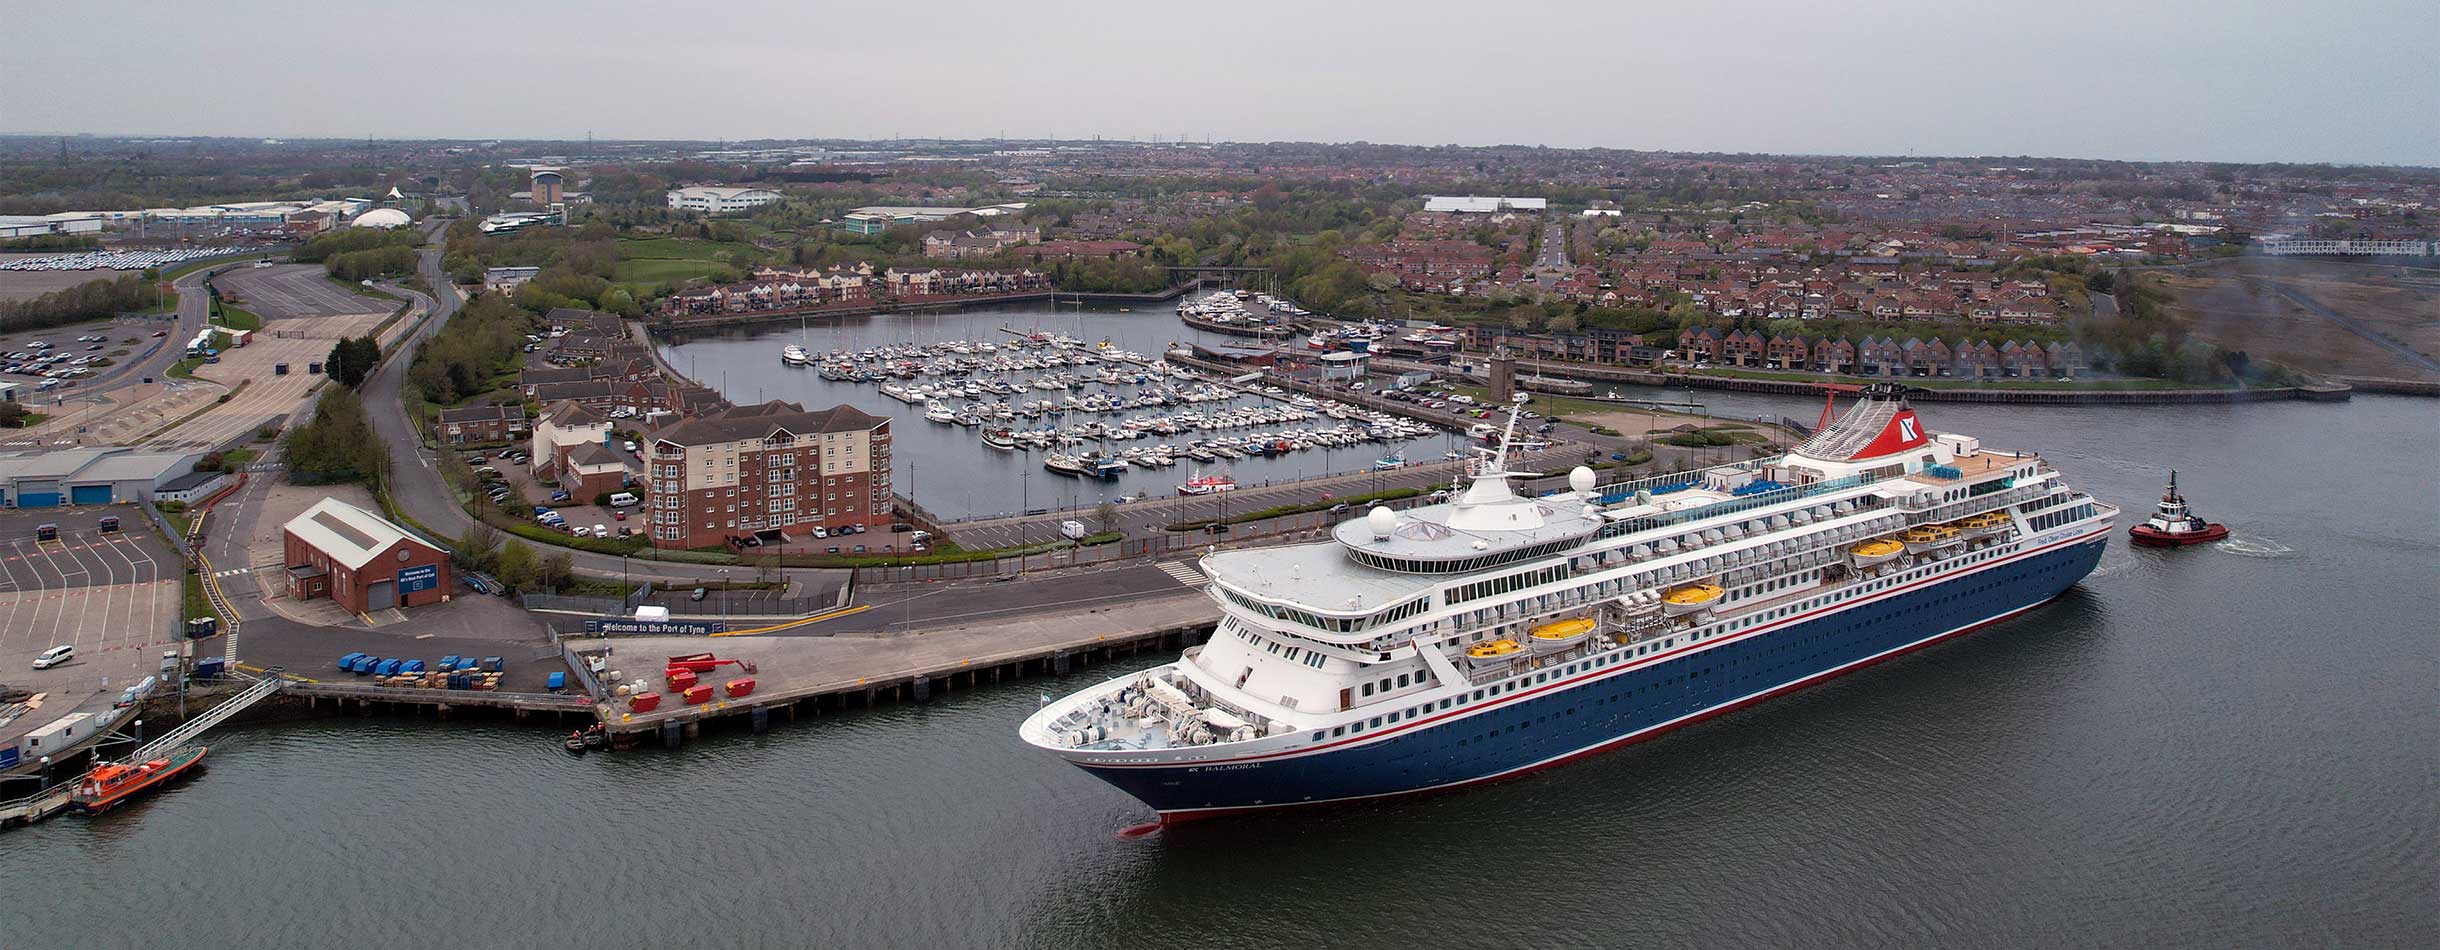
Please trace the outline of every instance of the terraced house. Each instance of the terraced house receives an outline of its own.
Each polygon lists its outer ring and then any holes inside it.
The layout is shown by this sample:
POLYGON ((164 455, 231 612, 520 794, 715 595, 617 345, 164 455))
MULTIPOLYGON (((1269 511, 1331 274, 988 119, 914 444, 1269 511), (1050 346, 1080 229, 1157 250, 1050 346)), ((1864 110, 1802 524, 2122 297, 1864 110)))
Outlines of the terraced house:
POLYGON ((877 551, 893 543, 886 527, 892 516, 890 421, 847 406, 809 412, 796 404, 776 400, 758 405, 731 407, 670 425, 649 437, 644 497, 649 542, 659 547, 696 548, 735 544, 750 536, 769 541, 803 538, 813 527, 878 529, 866 543, 877 551))

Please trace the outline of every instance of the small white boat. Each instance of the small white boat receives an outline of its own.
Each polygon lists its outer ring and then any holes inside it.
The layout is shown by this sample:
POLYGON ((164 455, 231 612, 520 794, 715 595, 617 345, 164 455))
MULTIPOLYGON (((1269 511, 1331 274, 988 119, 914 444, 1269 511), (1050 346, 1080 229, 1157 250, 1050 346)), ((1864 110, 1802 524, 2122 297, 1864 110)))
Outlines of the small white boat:
POLYGON ((783 348, 782 355, 783 363, 790 365, 808 365, 811 361, 809 354, 801 345, 789 344, 783 348))

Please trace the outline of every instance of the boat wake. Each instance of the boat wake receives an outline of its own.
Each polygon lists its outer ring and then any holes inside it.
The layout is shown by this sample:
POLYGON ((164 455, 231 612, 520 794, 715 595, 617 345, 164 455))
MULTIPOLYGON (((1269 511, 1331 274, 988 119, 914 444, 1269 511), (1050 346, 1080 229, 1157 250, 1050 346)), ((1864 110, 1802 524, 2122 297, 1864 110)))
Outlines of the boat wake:
POLYGON ((2233 536, 2212 545, 2216 549, 2236 555, 2266 559, 2280 559, 2294 556, 2295 549, 2271 539, 2255 537, 2239 537, 2233 536))

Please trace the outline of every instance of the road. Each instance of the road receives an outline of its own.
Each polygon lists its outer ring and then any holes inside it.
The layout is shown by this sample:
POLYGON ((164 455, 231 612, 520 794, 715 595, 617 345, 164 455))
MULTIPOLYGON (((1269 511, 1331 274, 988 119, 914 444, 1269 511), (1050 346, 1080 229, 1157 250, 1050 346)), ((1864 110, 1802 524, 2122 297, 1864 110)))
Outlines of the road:
MULTIPOLYGON (((463 301, 441 264, 439 249, 420 250, 419 273, 435 292, 426 320, 401 335, 396 351, 385 358, 361 389, 376 432, 392 450, 393 460, 389 487, 393 502, 426 529, 444 535, 443 543, 462 535, 475 523, 435 464, 435 453, 424 445, 403 409, 402 396, 405 373, 420 345, 438 330, 463 301)), ((673 563, 569 550, 575 569, 600 576, 623 576, 669 586, 720 580, 736 571, 733 567, 673 563)), ((841 582, 838 571, 792 568, 789 578, 820 588, 841 582)))
POLYGON ((1541 253, 1537 262, 1541 267, 1561 271, 1567 271, 1572 269, 1568 258, 1566 233, 1563 225, 1557 222, 1552 222, 1545 227, 1541 253))

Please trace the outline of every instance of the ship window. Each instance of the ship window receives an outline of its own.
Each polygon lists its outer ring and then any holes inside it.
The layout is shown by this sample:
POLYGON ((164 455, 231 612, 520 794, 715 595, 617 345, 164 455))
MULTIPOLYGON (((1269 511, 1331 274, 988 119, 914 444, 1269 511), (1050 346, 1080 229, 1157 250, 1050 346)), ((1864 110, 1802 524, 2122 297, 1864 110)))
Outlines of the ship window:
POLYGON ((1402 673, 1397 676, 1396 681, 1397 686, 1402 688, 1409 685, 1409 674, 1402 673))
POLYGON ((1346 733, 1348 726, 1341 726, 1335 727, 1330 731, 1333 737, 1343 736, 1346 733))
POLYGON ((1484 691, 1479 689, 1472 692, 1472 698, 1477 701, 1480 701, 1484 696, 1484 691))
POLYGON ((1320 741, 1324 738, 1325 733, 1321 731, 1315 731, 1311 737, 1311 741, 1320 741))
POLYGON ((1381 717, 1373 717, 1369 722, 1367 728, 1379 728, 1382 724, 1383 721, 1381 717))
POLYGON ((1372 695, 1374 691, 1374 685, 1368 682, 1361 685, 1361 695, 1366 696, 1372 695))

